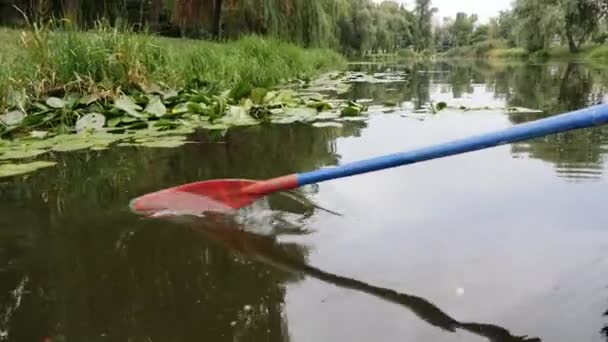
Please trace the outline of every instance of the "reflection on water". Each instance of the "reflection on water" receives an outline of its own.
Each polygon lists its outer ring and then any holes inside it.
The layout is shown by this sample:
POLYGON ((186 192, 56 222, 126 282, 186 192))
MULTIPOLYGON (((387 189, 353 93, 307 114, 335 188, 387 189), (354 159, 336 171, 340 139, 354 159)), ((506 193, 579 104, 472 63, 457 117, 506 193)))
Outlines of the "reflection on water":
MULTIPOLYGON (((565 250, 573 254, 546 265, 553 270, 531 281, 513 265, 532 264, 558 246, 565 233, 568 241, 598 241, 592 247, 602 247, 600 222, 554 210, 567 202, 548 197, 545 204, 530 194, 509 193, 510 189, 488 179, 486 185, 476 185, 480 173, 456 157, 451 165, 462 172, 452 180, 439 163, 405 169, 391 184, 394 190, 373 196, 386 173, 371 181, 363 176, 356 181, 362 190, 355 197, 337 182, 327 187, 310 186, 298 191, 305 198, 330 197, 337 188, 345 194, 341 201, 305 205, 286 196, 271 196, 268 209, 274 213, 275 235, 255 235, 238 229, 231 221, 184 222, 145 220, 130 213, 128 203, 134 197, 174 185, 216 178, 265 179, 293 172, 302 172, 341 163, 344 155, 364 149, 366 157, 400 149, 386 131, 376 132, 383 122, 348 123, 344 127, 312 128, 304 124, 239 128, 224 137, 195 133, 196 142, 175 150, 125 148, 54 155, 60 166, 0 182, 0 341, 299 341, 292 332, 311 317, 298 320, 286 316, 286 292, 307 278, 380 299, 371 311, 379 320, 398 320, 394 330, 427 337, 431 328, 447 335, 433 335, 444 340, 461 340, 463 331, 484 341, 547 341, 554 328, 525 322, 553 314, 540 305, 525 305, 530 297, 545 306, 569 297, 562 292, 551 292, 547 297, 533 296, 554 280, 579 280, 559 264, 577 255, 595 256, 593 250, 565 250), (399 285, 419 287, 411 291, 393 290, 393 285, 378 285, 378 270, 356 265, 366 277, 337 275, 348 271, 340 268, 334 274, 324 271, 328 265, 312 262, 310 256, 322 241, 314 240, 320 226, 334 224, 322 207, 359 214, 358 221, 329 233, 354 241, 362 235, 375 243, 352 247, 342 240, 348 258, 362 250, 383 261, 387 255, 400 261, 404 274, 395 274, 399 285), (445 281, 441 272, 453 275, 469 269, 470 287, 493 283, 489 276, 472 274, 485 265, 498 279, 514 279, 520 292, 505 294, 510 302, 505 305, 499 292, 492 297, 468 297, 466 301, 453 301, 428 280, 445 281), (386 302, 414 315, 423 325, 384 313, 386 302), (303 238, 311 236, 309 244, 279 241, 284 234, 303 238), (460 204, 487 195, 487 203, 476 202, 477 207, 460 204), (407 190, 419 197, 410 198, 400 190, 401 183, 413 185, 407 190), (435 204, 445 197, 455 202, 452 207, 435 204), (403 237, 403 246, 395 247, 392 236, 403 237), (453 271, 450 256, 462 261, 453 271), (505 200, 523 203, 511 210, 505 200), (525 205, 535 201, 536 210, 525 211, 525 205), (420 252, 424 241, 435 247, 420 252), (514 319, 500 311, 516 312, 514 319), (535 237, 536 230, 549 234, 535 237)), ((399 69, 409 74, 407 81, 393 84, 357 84, 346 97, 371 100, 373 104, 399 103, 403 108, 388 116, 407 115, 407 111, 439 100, 466 106, 521 106, 545 111, 541 114, 506 114, 501 117, 505 124, 521 123, 604 101, 608 76, 604 69, 572 63, 522 65, 513 63, 452 62, 361 64, 352 67, 361 70, 382 71, 399 69)), ((546 181, 537 192, 566 189, 576 198, 602 198, 601 189, 585 185, 602 179, 608 144, 608 129, 605 127, 576 131, 520 143, 476 156, 515 169, 522 178, 546 181), (540 160, 556 170, 545 172, 536 167, 540 160)), ((601 324, 590 318, 561 329, 574 334, 599 336, 601 324)), ((405 118, 394 125, 408 133, 430 127, 405 118)), ((369 330, 380 339, 400 340, 369 323, 369 330)), ((346 304, 305 303, 317 311, 346 304)), ((569 285, 594 301, 601 295, 569 285)), ((427 121, 455 120, 442 115, 427 115, 427 121)), ((366 315, 350 311, 344 319, 350 321, 366 315)), ((324 328, 342 332, 343 327, 329 322, 324 328)), ((582 208, 589 203, 573 206, 586 215, 582 208)), ((448 129, 465 131, 456 124, 448 129)))
MULTIPOLYGON (((227 254, 224 247, 206 243, 192 233, 164 223, 142 220, 130 213, 126 204, 135 196, 172 185, 213 178, 230 177, 265 178, 290 172, 316 168, 337 163, 334 139, 356 134, 365 124, 354 123, 341 128, 318 129, 297 125, 277 129, 258 127, 231 132, 221 144, 202 135, 198 137, 200 143, 173 150, 114 149, 106 152, 89 152, 57 155, 61 167, 0 184, 2 204, 0 210, 0 341, 41 341, 47 335, 54 341, 125 340, 200 341, 284 341, 289 339, 282 311, 284 292, 282 284, 299 278, 227 254)), ((282 211, 284 222, 291 216, 305 217, 309 209, 279 196, 271 198, 271 206, 282 211)), ((313 187, 302 190, 306 194, 317 190, 313 187)))
POLYGON ((208 239, 219 243, 228 249, 248 258, 291 273, 297 276, 304 275, 317 279, 338 287, 361 292, 392 303, 400 305, 412 312, 418 317, 429 324, 445 331, 452 332, 461 329, 486 338, 492 342, 540 341, 540 339, 526 336, 514 336, 506 329, 495 325, 469 322, 460 322, 451 317, 426 299, 414 295, 402 293, 389 289, 374 286, 358 280, 345 277, 327 272, 309 265, 305 261, 306 248, 294 243, 280 243, 272 236, 266 236, 250 233, 247 228, 239 226, 234 220, 228 217, 218 217, 211 219, 203 219, 196 217, 190 217, 188 222, 185 218, 181 223, 202 234, 208 239))
MULTIPOLYGON (((514 125, 603 103, 608 83, 608 70, 578 63, 525 64, 511 63, 490 64, 484 61, 450 61, 452 62, 402 64, 398 63, 356 65, 356 69, 377 72, 388 70, 407 70, 410 74, 409 82, 390 85, 380 84, 362 84, 357 86, 352 94, 353 98, 373 98, 380 104, 392 99, 399 103, 409 101, 414 102, 414 108, 420 108, 430 101, 445 101, 451 104, 463 105, 468 107, 499 106, 523 107, 543 110, 543 114, 509 114, 509 119, 514 125)), ((515 158, 532 158, 542 160, 553 164, 557 175, 570 181, 592 181, 601 179, 604 167, 604 156, 608 148, 608 127, 603 127, 581 130, 559 134, 524 142, 512 144, 512 153, 515 158)))

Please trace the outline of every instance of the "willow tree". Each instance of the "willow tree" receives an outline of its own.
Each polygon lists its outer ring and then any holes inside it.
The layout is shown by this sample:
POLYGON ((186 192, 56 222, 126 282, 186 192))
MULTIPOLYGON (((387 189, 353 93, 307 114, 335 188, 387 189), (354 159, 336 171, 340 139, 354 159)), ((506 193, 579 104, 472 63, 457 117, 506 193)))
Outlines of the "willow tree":
POLYGON ((559 0, 564 14, 564 21, 565 25, 564 32, 571 52, 578 52, 580 45, 584 43, 598 27, 601 21, 608 13, 608 1, 604 0, 559 0))

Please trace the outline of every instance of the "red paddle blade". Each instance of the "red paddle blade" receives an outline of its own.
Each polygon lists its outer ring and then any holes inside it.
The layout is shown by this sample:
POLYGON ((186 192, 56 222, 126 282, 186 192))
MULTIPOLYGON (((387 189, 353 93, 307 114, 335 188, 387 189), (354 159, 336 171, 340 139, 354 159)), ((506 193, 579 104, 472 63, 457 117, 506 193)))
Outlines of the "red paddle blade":
POLYGON ((262 196, 243 191, 247 187, 257 183, 257 181, 236 179, 227 179, 223 180, 215 180, 192 183, 147 194, 132 200, 130 204, 131 210, 136 213, 147 216, 191 214, 199 215, 205 212, 229 212, 249 205, 262 196))

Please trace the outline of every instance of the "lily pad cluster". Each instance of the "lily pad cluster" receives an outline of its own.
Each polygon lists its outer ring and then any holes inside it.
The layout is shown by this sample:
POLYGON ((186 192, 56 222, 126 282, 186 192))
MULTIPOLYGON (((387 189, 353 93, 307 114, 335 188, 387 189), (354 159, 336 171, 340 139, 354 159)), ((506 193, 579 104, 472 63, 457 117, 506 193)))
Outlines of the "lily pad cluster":
POLYGON ((207 87, 201 90, 187 89, 179 91, 158 89, 146 93, 107 95, 90 94, 86 96, 68 95, 63 98, 49 97, 41 101, 22 103, 0 116, 0 132, 3 136, 20 137, 33 135, 42 139, 48 134, 76 133, 87 131, 109 132, 152 128, 162 130, 168 130, 184 127, 224 130, 234 126, 253 125, 263 123, 289 123, 297 121, 310 122, 363 115, 366 111, 366 107, 358 103, 339 100, 328 100, 324 94, 307 90, 299 93, 292 89, 274 90, 240 85, 231 91, 219 92, 207 87))

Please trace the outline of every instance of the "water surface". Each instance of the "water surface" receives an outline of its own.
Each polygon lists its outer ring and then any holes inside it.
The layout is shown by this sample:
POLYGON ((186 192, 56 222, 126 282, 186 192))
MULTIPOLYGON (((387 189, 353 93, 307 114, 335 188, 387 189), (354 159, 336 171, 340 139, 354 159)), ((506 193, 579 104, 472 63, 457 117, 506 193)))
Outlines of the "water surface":
POLYGON ((343 214, 338 216, 322 210, 312 210, 280 197, 272 199, 266 208, 260 204, 249 225, 269 225, 268 216, 280 221, 273 226, 243 231, 237 222, 188 220, 176 222, 143 219, 129 212, 128 201, 141 194, 193 181, 218 178, 265 178, 316 169, 484 132, 603 102, 608 75, 602 68, 575 63, 532 64, 465 62, 409 63, 353 64, 352 69, 379 72, 398 70, 409 72, 408 82, 389 84, 359 84, 345 97, 373 100, 372 105, 396 100, 402 106, 392 114, 372 114, 368 122, 318 129, 303 124, 252 127, 232 130, 224 137, 195 134, 196 143, 177 149, 116 148, 108 151, 55 154, 59 166, 24 177, 3 180, 0 190, 0 341, 108 341, 526 341, 608 341, 602 330, 608 321, 604 314, 608 309, 608 212, 605 207, 608 186, 605 173, 608 142, 608 128, 588 129, 324 183, 304 189, 302 194, 319 205, 343 214), (443 112, 433 115, 412 113, 430 101, 469 106, 519 106, 544 110, 544 114, 507 114, 499 111, 443 112))

